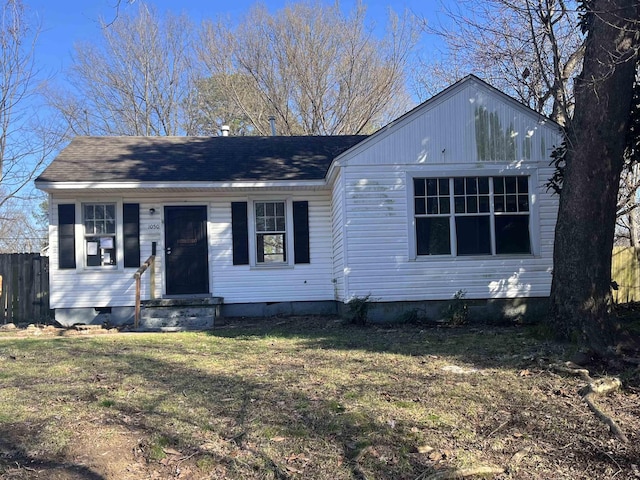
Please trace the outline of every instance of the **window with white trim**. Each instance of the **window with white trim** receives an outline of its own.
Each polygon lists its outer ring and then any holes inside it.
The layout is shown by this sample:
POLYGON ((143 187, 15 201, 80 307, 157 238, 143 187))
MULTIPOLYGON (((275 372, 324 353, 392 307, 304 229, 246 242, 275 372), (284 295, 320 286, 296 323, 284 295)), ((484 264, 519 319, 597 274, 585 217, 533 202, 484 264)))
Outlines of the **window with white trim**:
POLYGON ((286 206, 284 201, 254 201, 255 217, 256 255, 256 265, 266 264, 287 263, 286 239, 287 235, 286 223, 286 206))
POLYGON ((529 176, 514 176, 429 178, 413 178, 416 251, 417 256, 436 255, 451 255, 455 256, 476 255, 531 254, 529 176))
POLYGON ((82 208, 84 231, 85 262, 86 266, 113 266, 117 264, 116 253, 116 203, 84 203, 82 208))

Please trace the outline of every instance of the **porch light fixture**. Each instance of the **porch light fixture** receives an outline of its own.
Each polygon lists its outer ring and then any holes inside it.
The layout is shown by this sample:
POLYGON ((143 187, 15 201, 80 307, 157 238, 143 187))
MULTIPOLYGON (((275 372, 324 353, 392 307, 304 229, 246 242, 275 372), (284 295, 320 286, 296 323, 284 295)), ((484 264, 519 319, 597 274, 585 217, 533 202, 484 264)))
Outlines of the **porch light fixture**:
POLYGON ((153 207, 149 209, 149 213, 150 215, 154 215, 156 211, 155 208, 154 209, 153 207))

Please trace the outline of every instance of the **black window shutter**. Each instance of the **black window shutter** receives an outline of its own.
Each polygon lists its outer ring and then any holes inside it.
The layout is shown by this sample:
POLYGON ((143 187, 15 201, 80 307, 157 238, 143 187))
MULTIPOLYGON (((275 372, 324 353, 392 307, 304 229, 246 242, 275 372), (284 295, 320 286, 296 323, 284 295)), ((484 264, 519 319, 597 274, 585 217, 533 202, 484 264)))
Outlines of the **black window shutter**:
POLYGON ((231 202, 232 218, 232 231, 233 253, 233 265, 245 265, 249 264, 248 220, 247 207, 247 202, 231 202))
POLYGON ((59 269, 72 269, 76 268, 75 253, 75 204, 58 204, 58 248, 59 252, 58 265, 59 269))
POLYGON ((125 203, 123 206, 123 219, 124 253, 124 267, 140 267, 140 241, 139 204, 135 203, 125 203))
POLYGON ((298 201, 293 203, 293 213, 294 249, 294 263, 299 264, 310 263, 309 232, 309 226, 308 201, 298 201))

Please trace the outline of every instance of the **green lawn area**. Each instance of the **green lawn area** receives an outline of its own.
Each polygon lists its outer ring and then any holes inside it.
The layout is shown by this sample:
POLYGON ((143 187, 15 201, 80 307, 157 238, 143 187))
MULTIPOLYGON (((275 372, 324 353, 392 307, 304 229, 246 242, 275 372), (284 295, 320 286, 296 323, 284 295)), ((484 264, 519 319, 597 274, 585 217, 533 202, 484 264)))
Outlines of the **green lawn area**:
POLYGON ((337 319, 301 318, 239 321, 207 332, 159 334, 116 334, 70 337, 7 337, 0 340, 0 478, 95 479, 193 478, 268 479, 410 479, 447 478, 481 466, 493 472, 487 478, 531 479, 636 478, 640 454, 640 398, 636 371, 622 372, 623 390, 601 401, 602 408, 614 416, 631 441, 626 445, 613 438, 605 425, 597 420, 580 399, 581 380, 553 373, 547 366, 570 355, 570 347, 536 339, 527 329, 486 327, 434 328, 412 325, 384 327, 346 325, 337 319))

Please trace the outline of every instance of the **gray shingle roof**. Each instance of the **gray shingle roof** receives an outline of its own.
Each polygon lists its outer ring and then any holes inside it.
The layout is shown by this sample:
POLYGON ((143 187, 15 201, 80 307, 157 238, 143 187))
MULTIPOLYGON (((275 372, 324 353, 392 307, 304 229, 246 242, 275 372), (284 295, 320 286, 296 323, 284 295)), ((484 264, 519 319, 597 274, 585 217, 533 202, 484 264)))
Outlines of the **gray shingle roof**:
POLYGON ((201 137, 76 137, 54 160, 36 180, 36 182, 102 182, 139 181, 144 182, 237 181, 322 180, 334 158, 367 137, 362 135, 343 136, 201 137))

